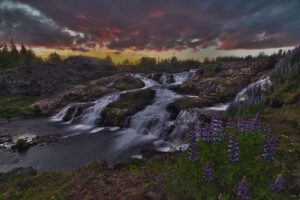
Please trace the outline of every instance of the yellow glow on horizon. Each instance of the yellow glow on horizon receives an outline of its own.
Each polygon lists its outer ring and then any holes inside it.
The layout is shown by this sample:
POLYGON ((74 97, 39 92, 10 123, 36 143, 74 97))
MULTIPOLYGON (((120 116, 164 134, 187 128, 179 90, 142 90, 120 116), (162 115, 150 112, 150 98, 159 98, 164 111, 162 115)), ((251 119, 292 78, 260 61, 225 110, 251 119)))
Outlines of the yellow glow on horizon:
POLYGON ((34 52, 39 56, 46 58, 50 54, 54 52, 58 53, 60 55, 64 58, 71 56, 75 56, 77 55, 93 57, 102 58, 102 59, 109 55, 112 59, 114 63, 121 63, 127 59, 132 63, 137 62, 141 57, 145 56, 159 58, 163 59, 168 58, 175 56, 179 59, 197 59, 202 60, 206 57, 212 58, 220 56, 245 56, 250 55, 254 56, 259 54, 261 52, 265 52, 268 56, 276 52, 280 49, 287 50, 294 47, 275 48, 254 50, 218 50, 214 48, 210 48, 197 50, 185 49, 187 50, 178 51, 170 50, 166 51, 162 51, 146 50, 136 51, 128 49, 121 51, 112 50, 104 47, 101 48, 99 47, 92 51, 84 52, 75 51, 67 49, 54 49, 41 47, 37 47, 33 48, 34 52))

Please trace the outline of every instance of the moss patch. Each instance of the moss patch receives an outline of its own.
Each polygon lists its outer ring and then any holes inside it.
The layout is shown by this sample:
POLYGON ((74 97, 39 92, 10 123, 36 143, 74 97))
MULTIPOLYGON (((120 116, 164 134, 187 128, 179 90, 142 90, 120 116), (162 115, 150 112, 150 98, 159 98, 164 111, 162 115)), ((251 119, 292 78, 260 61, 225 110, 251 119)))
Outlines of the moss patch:
POLYGON ((14 95, 11 95, 7 96, 0 96, 0 118, 9 118, 27 115, 32 114, 32 112, 30 108, 31 105, 36 102, 37 98, 37 97, 30 96, 14 95))
POLYGON ((125 76, 127 77, 124 77, 120 79, 119 79, 115 82, 113 87, 122 91, 126 90, 130 90, 142 88, 146 85, 141 81, 142 80, 129 76, 125 76))

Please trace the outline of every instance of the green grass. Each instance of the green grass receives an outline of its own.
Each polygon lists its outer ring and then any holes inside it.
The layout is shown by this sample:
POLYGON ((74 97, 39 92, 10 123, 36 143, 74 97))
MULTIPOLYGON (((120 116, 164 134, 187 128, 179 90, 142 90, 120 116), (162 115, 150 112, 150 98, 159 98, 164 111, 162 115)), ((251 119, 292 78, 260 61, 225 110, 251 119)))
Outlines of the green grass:
POLYGON ((70 173, 57 173, 51 172, 53 173, 40 173, 39 175, 30 177, 25 176, 17 176, 11 177, 7 184, 1 184, 0 193, 2 192, 2 199, 0 194, 0 199, 11 200, 38 200, 42 199, 49 200, 54 200, 65 199, 64 196, 66 196, 65 191, 68 186, 68 184, 71 179, 70 173))
POLYGON ((37 97, 30 96, 14 95, 10 95, 8 96, 0 96, 0 118, 9 118, 27 115, 32 113, 30 107, 37 99, 37 97))

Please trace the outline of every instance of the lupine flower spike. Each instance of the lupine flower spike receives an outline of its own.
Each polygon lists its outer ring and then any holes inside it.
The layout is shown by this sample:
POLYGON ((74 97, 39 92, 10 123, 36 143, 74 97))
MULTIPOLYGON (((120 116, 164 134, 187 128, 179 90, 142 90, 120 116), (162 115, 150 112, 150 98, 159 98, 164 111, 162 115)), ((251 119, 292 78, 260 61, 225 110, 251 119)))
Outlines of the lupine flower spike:
POLYGON ((200 132, 201 130, 201 138, 203 141, 208 143, 212 141, 212 139, 210 133, 209 128, 206 124, 205 126, 202 126, 200 132))
POLYGON ((279 145, 278 139, 273 137, 269 135, 267 135, 265 139, 265 143, 263 151, 262 156, 265 160, 273 160, 274 157, 276 153, 276 151, 279 145))
POLYGON ((212 182, 214 177, 213 170, 211 166, 210 167, 209 163, 207 163, 204 168, 203 171, 203 179, 207 182, 212 182))
POLYGON ((276 179, 271 183, 270 188, 273 192, 275 192, 279 193, 283 191, 284 189, 284 179, 282 175, 280 175, 282 174, 278 175, 276 179))
POLYGON ((196 132, 194 130, 190 129, 189 134, 189 145, 188 150, 189 160, 193 162, 198 160, 198 148, 196 138, 196 132))
POLYGON ((221 142, 223 139, 222 133, 223 129, 223 121, 221 119, 217 118, 213 118, 211 121, 210 127, 210 131, 212 135, 212 140, 215 142, 221 142))
POLYGON ((229 161, 234 162, 238 162, 239 160, 239 145, 237 140, 236 135, 231 135, 233 136, 229 139, 228 146, 228 157, 229 161))
POLYGON ((248 200, 250 195, 249 194, 249 190, 246 178, 246 176, 244 176, 242 180, 239 184, 237 188, 236 194, 238 198, 238 199, 243 200, 248 200))

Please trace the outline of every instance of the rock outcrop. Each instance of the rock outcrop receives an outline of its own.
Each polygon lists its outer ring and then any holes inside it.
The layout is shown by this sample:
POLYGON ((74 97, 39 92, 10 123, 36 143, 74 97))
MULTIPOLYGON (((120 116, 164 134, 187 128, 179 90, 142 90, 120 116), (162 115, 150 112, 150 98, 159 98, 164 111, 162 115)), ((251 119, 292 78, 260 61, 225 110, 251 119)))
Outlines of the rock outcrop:
POLYGON ((97 80, 91 81, 83 85, 78 85, 73 87, 54 96, 40 100, 32 106, 34 113, 39 114, 46 115, 50 115, 58 111, 58 110, 71 103, 86 102, 91 102, 98 99, 106 94, 118 91, 137 89, 144 87, 144 83, 138 79, 130 76, 115 75, 113 76, 105 77, 97 80))
POLYGON ((231 100, 235 97, 238 92, 251 83, 255 82, 260 78, 268 74, 268 70, 273 64, 274 66, 274 61, 267 58, 262 58, 251 62, 244 62, 240 61, 230 62, 223 62, 218 65, 216 71, 212 72, 198 73, 192 78, 185 83, 181 85, 174 86, 170 88, 179 93, 185 94, 194 95, 198 96, 198 98, 190 98, 180 99, 169 105, 168 109, 171 113, 174 119, 182 109, 186 109, 194 107, 206 107, 211 106, 214 104, 227 102, 231 100))
POLYGON ((106 126, 116 126, 125 127, 129 125, 130 121, 130 117, 136 113, 144 109, 147 105, 151 104, 155 96, 155 91, 150 89, 146 89, 144 90, 121 94, 119 100, 110 104, 102 111, 101 115, 101 119, 98 124, 102 124, 106 126))

